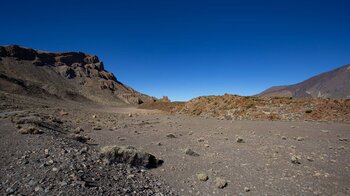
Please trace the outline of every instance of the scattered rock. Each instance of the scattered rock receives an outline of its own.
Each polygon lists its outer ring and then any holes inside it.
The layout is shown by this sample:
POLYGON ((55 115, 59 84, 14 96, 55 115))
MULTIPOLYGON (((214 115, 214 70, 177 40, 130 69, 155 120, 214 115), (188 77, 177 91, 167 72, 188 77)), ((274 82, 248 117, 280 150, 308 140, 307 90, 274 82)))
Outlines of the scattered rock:
POLYGON ((84 132, 84 129, 83 129, 79 127, 77 127, 74 131, 75 134, 80 134, 78 133, 84 132))
POLYGON ((296 155, 293 155, 291 158, 291 162, 294 164, 301 164, 300 159, 301 161, 301 157, 296 155))
POLYGON ((173 134, 167 134, 166 137, 169 138, 175 138, 177 137, 173 134))
POLYGON ((348 139, 346 138, 339 138, 339 141, 348 141, 348 139))
POLYGON ((242 139, 244 138, 238 137, 236 139, 237 144, 238 143, 243 143, 246 142, 242 139))
POLYGON ((205 141, 204 138, 200 138, 196 140, 199 142, 204 142, 205 141))
POLYGON ((297 137, 297 139, 295 140, 299 141, 303 141, 305 139, 302 137, 297 137))
POLYGON ((61 111, 58 113, 62 116, 65 116, 69 114, 67 113, 69 112, 61 111))
POLYGON ((195 152, 191 149, 190 148, 186 148, 185 150, 185 154, 192 156, 199 156, 199 154, 195 152))
POLYGON ((227 181, 225 179, 221 178, 216 178, 214 182, 215 182, 215 186, 220 189, 222 189, 226 187, 227 185, 227 181))
POLYGON ((307 155, 307 160, 311 162, 314 161, 312 157, 308 156, 307 155))
POLYGON ((148 153, 140 151, 135 148, 131 146, 106 146, 102 148, 100 152, 100 156, 103 160, 109 164, 116 163, 124 163, 129 164, 133 166, 138 166, 148 168, 155 168, 162 164, 164 162, 161 160, 156 159, 156 157, 148 153))
POLYGON ((209 179, 208 175, 203 173, 199 173, 198 175, 197 173, 197 179, 201 181, 207 181, 209 179))
POLYGON ((72 137, 73 139, 82 143, 86 143, 89 139, 89 138, 82 135, 77 134, 72 137))
POLYGON ((34 191, 37 192, 42 192, 43 190, 44 189, 40 186, 36 186, 38 187, 35 187, 34 191))
POLYGON ((24 134, 41 134, 44 132, 36 127, 32 126, 25 126, 27 127, 22 127, 19 131, 19 133, 24 134))

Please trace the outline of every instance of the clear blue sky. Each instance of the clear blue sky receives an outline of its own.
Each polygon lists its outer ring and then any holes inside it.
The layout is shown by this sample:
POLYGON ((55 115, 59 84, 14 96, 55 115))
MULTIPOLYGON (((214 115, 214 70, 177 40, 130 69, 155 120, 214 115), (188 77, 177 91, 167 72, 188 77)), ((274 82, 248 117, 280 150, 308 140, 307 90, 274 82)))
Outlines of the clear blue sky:
POLYGON ((1 2, 0 45, 17 44, 32 48, 50 51, 81 51, 98 55, 104 62, 108 70, 113 72, 119 80, 141 92, 158 97, 166 94, 173 100, 187 100, 197 96, 229 93, 244 95, 253 95, 271 86, 296 83, 316 74, 350 63, 350 0, 236 0, 226 1, 214 0, 210 1, 204 0, 193 1, 189 0, 146 0, 84 1, 12 0, 1 2))

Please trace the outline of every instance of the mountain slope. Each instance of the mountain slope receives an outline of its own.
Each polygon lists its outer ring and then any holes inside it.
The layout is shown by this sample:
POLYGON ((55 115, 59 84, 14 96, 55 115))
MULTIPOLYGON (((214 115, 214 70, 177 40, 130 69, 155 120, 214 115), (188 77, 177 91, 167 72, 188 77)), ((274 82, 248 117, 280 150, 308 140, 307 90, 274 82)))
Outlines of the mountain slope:
POLYGON ((348 64, 331 71, 324 73, 318 75, 299 83, 293 85, 283 86, 278 86, 272 87, 264 91, 256 96, 265 96, 272 97, 270 96, 283 97, 308 97, 331 98, 350 98, 350 64, 348 64))
POLYGON ((68 52, 56 53, 44 52, 22 47, 15 45, 10 46, 0 46, 0 90, 7 92, 47 98, 54 97, 60 99, 64 99, 84 101, 91 101, 110 104, 139 104, 147 102, 153 102, 155 98, 142 94, 127 86, 118 81, 112 73, 105 70, 102 62, 95 56, 80 52, 68 52))

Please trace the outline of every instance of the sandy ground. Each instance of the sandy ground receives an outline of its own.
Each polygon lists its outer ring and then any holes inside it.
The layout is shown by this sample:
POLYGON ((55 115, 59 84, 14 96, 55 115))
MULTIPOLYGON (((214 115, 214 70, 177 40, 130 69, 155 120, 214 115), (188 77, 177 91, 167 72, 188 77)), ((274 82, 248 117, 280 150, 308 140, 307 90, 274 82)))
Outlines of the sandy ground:
MULTIPOLYGON (((60 117, 67 125, 67 130, 80 127, 84 130, 83 134, 91 138, 88 142, 90 146, 96 146, 97 149, 106 145, 130 145, 150 153, 163 160, 163 165, 147 172, 162 179, 182 195, 336 195, 350 195, 350 124, 340 123, 335 123, 263 121, 243 121, 221 120, 210 118, 193 117, 182 115, 169 115, 157 110, 141 110, 134 108, 123 108, 76 105, 70 103, 58 104, 53 104, 48 101, 38 102, 28 99, 13 99, 10 107, 5 104, 1 105, 7 112, 11 110, 23 110, 46 114, 60 117), (221 178, 227 182, 227 186, 221 189, 216 186, 216 178, 221 178), (208 174, 208 181, 201 181, 196 177, 200 173, 208 174), (186 147, 191 149, 200 156, 192 156, 185 153, 186 147), (241 138, 244 142, 237 142, 237 138, 241 138)), ((2 136, 2 140, 8 137, 2 136)))

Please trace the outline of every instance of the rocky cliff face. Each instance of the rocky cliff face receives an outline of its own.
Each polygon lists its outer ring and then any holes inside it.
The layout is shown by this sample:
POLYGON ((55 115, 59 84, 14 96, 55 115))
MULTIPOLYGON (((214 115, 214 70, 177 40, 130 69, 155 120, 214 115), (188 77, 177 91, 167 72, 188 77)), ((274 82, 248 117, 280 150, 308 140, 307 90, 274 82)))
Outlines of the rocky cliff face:
POLYGON ((118 81, 112 73, 105 70, 103 62, 96 56, 80 52, 64 52, 56 53, 44 52, 22 47, 15 45, 10 46, 0 46, 0 90, 18 93, 27 92, 26 94, 46 94, 62 98, 69 98, 69 95, 74 95, 70 97, 83 97, 93 101, 102 102, 124 102, 130 104, 139 104, 147 102, 153 102, 155 98, 142 94, 125 85, 118 81))
POLYGON ((317 75, 300 83, 292 85, 284 86, 278 86, 272 87, 264 91, 256 96, 277 97, 302 97, 325 98, 341 98, 346 99, 350 98, 350 64, 348 64, 331 71, 317 75))

